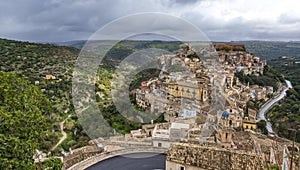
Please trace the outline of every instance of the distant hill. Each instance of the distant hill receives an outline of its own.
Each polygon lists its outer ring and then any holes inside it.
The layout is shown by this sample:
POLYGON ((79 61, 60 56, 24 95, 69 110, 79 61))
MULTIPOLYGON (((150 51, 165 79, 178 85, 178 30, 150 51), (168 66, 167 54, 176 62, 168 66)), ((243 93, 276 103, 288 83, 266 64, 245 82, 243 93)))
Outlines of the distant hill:
POLYGON ((245 44, 246 48, 246 50, 260 57, 261 59, 268 60, 276 58, 283 56, 300 56, 300 42, 290 41, 292 42, 276 41, 235 41, 233 42, 238 43, 245 44))
MULTIPOLYGON (((182 42, 176 41, 164 41, 156 40, 152 41, 142 40, 122 40, 116 45, 119 46, 124 46, 128 48, 135 49, 155 48, 159 48, 164 49, 169 51, 173 51, 178 49, 179 47, 178 45, 182 44, 182 42)), ((57 42, 52 43, 52 44, 60 46, 65 46, 74 47, 80 49, 84 46, 87 41, 88 40, 74 40, 76 41, 57 42)), ((95 43, 99 43, 98 44, 107 42, 104 40, 98 40, 100 41, 95 41, 95 43)))
POLYGON ((73 47, 79 49, 81 49, 83 46, 87 41, 88 40, 75 40, 73 41, 59 42, 55 42, 52 44, 60 46, 66 46, 73 47))
MULTIPOLYGON (((241 46, 238 48, 242 48, 246 47, 246 51, 247 51, 256 55, 260 57, 265 60, 269 60, 275 58, 277 58, 283 56, 300 56, 300 42, 298 41, 292 41, 288 42, 282 41, 233 41, 229 43, 238 44, 241 46)), ((80 49, 81 49, 86 42, 86 40, 79 40, 77 41, 71 41, 54 43, 54 44, 62 46, 67 46, 74 47, 80 49)), ((147 47, 151 41, 131 41, 134 42, 138 42, 138 44, 143 45, 147 47)), ((215 44, 219 44, 223 42, 214 42, 215 44)), ((135 43, 131 43, 131 47, 133 47, 132 45, 135 43)), ((129 41, 123 41, 126 42, 131 42, 129 41)))

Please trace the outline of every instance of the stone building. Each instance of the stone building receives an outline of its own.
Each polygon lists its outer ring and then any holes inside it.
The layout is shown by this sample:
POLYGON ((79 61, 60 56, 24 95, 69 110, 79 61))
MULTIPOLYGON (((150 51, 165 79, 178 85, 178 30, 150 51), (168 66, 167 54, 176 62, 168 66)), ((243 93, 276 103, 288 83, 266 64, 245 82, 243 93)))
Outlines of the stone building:
POLYGON ((239 108, 235 107, 227 107, 227 109, 222 113, 221 118, 219 121, 219 123, 222 127, 229 128, 238 128, 242 126, 243 110, 239 108))
POLYGON ((217 142, 221 143, 223 147, 226 146, 224 147, 229 147, 231 144, 233 136, 234 130, 231 128, 221 128, 217 130, 216 138, 217 142))
POLYGON ((256 129, 257 127, 256 122, 252 121, 249 121, 248 119, 244 119, 246 120, 243 120, 243 129, 257 130, 256 129))
POLYGON ((176 82, 172 82, 168 83, 168 94, 173 96, 177 98, 181 98, 194 99, 204 102, 208 100, 209 96, 208 88, 207 84, 199 84, 197 81, 196 83, 192 82, 183 81, 180 81, 176 82))
POLYGON ((147 90, 143 89, 136 89, 136 104, 140 107, 144 109, 148 108, 150 105, 150 104, 146 96, 148 92, 147 90))
POLYGON ((234 79, 234 75, 227 75, 226 78, 226 82, 227 88, 232 88, 233 86, 234 79))
POLYGON ((51 80, 56 79, 56 77, 52 75, 47 75, 46 74, 45 79, 49 80, 53 79, 51 80))
POLYGON ((187 139, 188 137, 188 130, 190 129, 190 125, 185 123, 177 123, 175 122, 171 124, 170 131, 170 140, 173 141, 179 141, 183 139, 187 139))
POLYGON ((253 109, 249 108, 248 109, 248 117, 249 121, 252 121, 253 122, 257 120, 257 111, 253 109))
POLYGON ((145 130, 143 129, 140 129, 136 130, 131 130, 131 132, 130 133, 133 138, 146 138, 147 136, 147 134, 145 130))
POLYGON ((170 135, 170 131, 169 129, 171 125, 170 123, 162 123, 160 124, 156 124, 154 129, 153 130, 152 135, 153 145, 154 147, 158 147, 169 148, 171 144, 170 139, 169 141, 170 135))
POLYGON ((144 129, 146 134, 147 134, 147 137, 152 137, 152 134, 155 127, 155 124, 144 124, 146 125, 142 125, 142 129, 144 129))
POLYGON ((171 143, 176 142, 178 142, 184 140, 188 140, 188 133, 191 126, 190 124, 186 123, 172 122, 174 123, 166 123, 156 124, 152 134, 153 146, 158 147, 170 148, 171 143))

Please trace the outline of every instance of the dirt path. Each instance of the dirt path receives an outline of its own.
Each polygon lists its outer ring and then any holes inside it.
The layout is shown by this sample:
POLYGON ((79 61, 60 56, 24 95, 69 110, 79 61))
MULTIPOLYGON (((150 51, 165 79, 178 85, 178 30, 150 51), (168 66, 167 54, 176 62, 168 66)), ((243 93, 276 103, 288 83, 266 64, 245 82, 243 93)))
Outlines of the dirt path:
POLYGON ((63 135, 57 144, 51 148, 51 151, 55 150, 67 137, 67 135, 65 131, 64 130, 64 124, 65 120, 61 122, 60 125, 60 130, 63 135))
MULTIPOLYGON (((64 130, 64 124, 66 119, 64 120, 61 122, 60 122, 59 126, 60 124, 60 132, 61 132, 63 136, 62 136, 57 144, 52 147, 50 151, 49 151, 47 155, 49 156, 51 153, 51 151, 55 150, 67 137, 67 135, 65 131, 64 130)), ((70 117, 70 116, 71 115, 67 116, 70 117)))

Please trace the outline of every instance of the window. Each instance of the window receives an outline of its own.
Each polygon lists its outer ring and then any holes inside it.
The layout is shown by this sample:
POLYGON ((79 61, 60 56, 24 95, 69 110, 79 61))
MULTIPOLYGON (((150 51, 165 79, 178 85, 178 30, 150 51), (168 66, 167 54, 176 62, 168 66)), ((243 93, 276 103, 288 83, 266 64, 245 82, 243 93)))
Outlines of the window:
POLYGON ((162 143, 159 142, 158 145, 158 147, 162 147, 162 143))
POLYGON ((228 137, 228 133, 226 133, 226 140, 228 137))
POLYGON ((185 167, 181 166, 180 169, 181 170, 185 170, 185 167))

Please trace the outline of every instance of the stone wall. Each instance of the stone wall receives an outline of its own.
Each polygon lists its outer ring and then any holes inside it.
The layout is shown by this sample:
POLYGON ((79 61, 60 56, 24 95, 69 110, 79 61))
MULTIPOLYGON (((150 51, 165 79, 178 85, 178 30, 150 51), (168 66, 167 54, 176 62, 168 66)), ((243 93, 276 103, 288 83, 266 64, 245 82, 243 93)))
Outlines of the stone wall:
POLYGON ((71 155, 71 153, 63 158, 64 166, 65 169, 67 169, 73 165, 91 157, 92 157, 104 151, 103 150, 103 149, 96 147, 82 147, 84 148, 80 148, 80 150, 74 150, 74 151, 71 155))
POLYGON ((186 144, 176 144, 172 146, 167 155, 166 170, 175 170, 179 168, 183 167, 187 170, 200 170, 204 169, 209 170, 219 170, 223 169, 234 170, 258 170, 263 169, 263 159, 259 156, 255 154, 239 150, 230 150, 222 148, 210 147, 196 145, 186 144))

